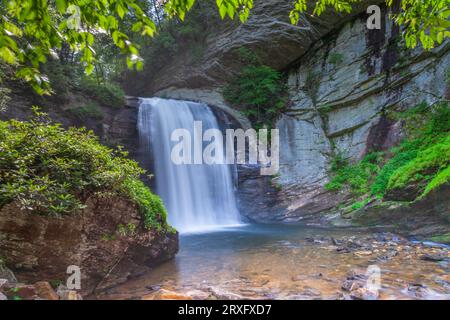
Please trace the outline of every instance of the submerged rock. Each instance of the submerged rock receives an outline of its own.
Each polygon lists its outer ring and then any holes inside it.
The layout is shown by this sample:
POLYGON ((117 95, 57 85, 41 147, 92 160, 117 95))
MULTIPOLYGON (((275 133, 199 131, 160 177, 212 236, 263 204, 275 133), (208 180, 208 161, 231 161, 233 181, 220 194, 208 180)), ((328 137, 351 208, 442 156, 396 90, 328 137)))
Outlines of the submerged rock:
POLYGON ((425 254, 420 257, 420 259, 426 261, 439 262, 444 260, 449 259, 449 257, 443 254, 425 254))
POLYGON ((405 291, 406 294, 411 295, 416 298, 418 299, 437 300, 446 300, 450 299, 450 294, 443 294, 436 291, 423 284, 409 284, 406 290, 405 291))
POLYGON ((361 300, 375 300, 379 298, 379 294, 378 290, 373 289, 367 286, 367 280, 368 278, 366 274, 359 273, 356 271, 352 271, 345 281, 342 283, 342 288, 346 293, 342 296, 346 299, 361 300))
POLYGON ((193 300, 193 297, 187 294, 180 293, 163 289, 161 289, 157 291, 157 292, 146 295, 142 297, 142 300, 193 300))
POLYGON ((199 290, 192 290, 187 292, 186 291, 186 295, 192 297, 192 299, 197 300, 206 300, 210 298, 211 296, 212 295, 208 292, 203 291, 199 290))
POLYGON ((379 295, 377 291, 373 291, 363 287, 361 288, 359 288, 350 292, 350 297, 355 300, 374 300, 378 299, 379 295))
POLYGON ((239 295, 228 291, 224 289, 217 287, 210 286, 206 288, 213 296, 220 300, 241 300, 245 299, 244 296, 239 295))

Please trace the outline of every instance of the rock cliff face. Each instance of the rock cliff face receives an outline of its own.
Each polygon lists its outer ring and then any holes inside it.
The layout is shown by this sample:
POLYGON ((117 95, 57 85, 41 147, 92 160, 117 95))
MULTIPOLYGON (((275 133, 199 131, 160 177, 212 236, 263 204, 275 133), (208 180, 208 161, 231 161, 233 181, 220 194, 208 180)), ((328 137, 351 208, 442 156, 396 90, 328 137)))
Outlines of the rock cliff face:
MULTIPOLYGON (((244 46, 253 50, 262 57, 264 63, 287 73, 290 98, 290 107, 275 124, 280 131, 280 175, 274 179, 257 177, 250 171, 244 171, 239 180, 241 201, 248 210, 244 210, 250 219, 261 221, 279 221, 292 222, 310 219, 317 221, 317 213, 331 211, 337 204, 346 200, 346 194, 331 194, 322 188, 329 180, 330 161, 339 154, 350 160, 358 160, 370 150, 385 150, 395 145, 402 137, 401 123, 395 122, 388 117, 390 110, 400 111, 413 106, 422 101, 433 103, 449 95, 446 74, 450 59, 448 42, 430 52, 425 52, 420 49, 406 50, 400 40, 398 28, 388 18, 389 12, 385 9, 383 13, 381 30, 368 30, 366 26, 366 1, 353 12, 359 16, 340 16, 332 13, 318 18, 306 18, 303 25, 307 30, 291 26, 287 20, 290 1, 265 1, 257 4, 247 24, 230 23, 209 34, 202 62, 184 65, 182 60, 174 62, 155 75, 145 75, 148 85, 133 94, 200 101, 213 105, 224 106, 222 110, 226 111, 226 103, 220 93, 222 85, 236 72, 233 53, 235 49, 244 46)), ((233 110, 232 115, 238 119, 233 110)))
POLYGON ((87 199, 85 208, 80 213, 61 217, 48 217, 22 211, 12 203, 4 206, 0 211, 0 254, 6 259, 5 263, 13 270, 19 281, 25 282, 44 281, 60 281, 64 284, 69 275, 66 272, 68 267, 72 265, 80 267, 81 275, 81 293, 88 294, 94 290, 108 287, 121 282, 134 275, 144 272, 157 263, 172 258, 178 251, 178 234, 144 230, 144 223, 137 207, 127 199, 106 196, 93 196, 87 199), (136 227, 129 228, 130 223, 136 227))
POLYGON ((292 103, 290 108, 277 123, 283 147, 280 154, 280 172, 279 183, 285 188, 287 196, 302 193, 303 196, 289 203, 289 215, 301 216, 307 214, 328 209, 342 200, 323 193, 323 186, 329 179, 328 174, 331 160, 337 153, 350 160, 358 160, 369 151, 385 150, 396 144, 401 138, 401 124, 389 119, 388 113, 392 111, 400 111, 416 105, 422 101, 431 104, 445 97, 447 88, 446 74, 450 59, 448 42, 430 52, 424 52, 420 50, 403 50, 403 44, 398 43, 398 30, 386 18, 383 30, 377 31, 367 31, 364 20, 358 19, 347 24, 338 32, 318 42, 301 60, 297 66, 290 69, 288 83, 292 103), (320 204, 311 208, 311 202, 320 204))
POLYGON ((304 54, 316 41, 356 15, 366 10, 368 4, 374 4, 384 2, 379 0, 373 1, 365 0, 355 6, 351 15, 335 14, 329 10, 319 17, 314 17, 308 14, 303 15, 299 26, 292 26, 289 20, 289 13, 292 8, 292 0, 257 0, 246 24, 242 24, 238 21, 220 20, 216 11, 212 15, 216 22, 211 26, 211 30, 204 30, 207 34, 205 46, 202 56, 193 63, 190 58, 180 54, 157 74, 133 74, 133 78, 123 83, 131 95, 148 96, 162 90, 177 88, 204 89, 217 89, 239 71, 240 65, 236 61, 236 49, 244 47, 257 51, 263 63, 279 70, 283 69, 304 54), (146 85, 141 85, 142 81, 146 85))

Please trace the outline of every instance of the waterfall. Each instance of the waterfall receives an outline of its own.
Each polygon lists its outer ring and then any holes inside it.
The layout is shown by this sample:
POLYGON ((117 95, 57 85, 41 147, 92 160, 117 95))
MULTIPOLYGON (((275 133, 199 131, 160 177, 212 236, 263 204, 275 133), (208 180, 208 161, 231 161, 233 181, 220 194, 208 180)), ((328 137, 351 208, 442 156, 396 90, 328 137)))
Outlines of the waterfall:
POLYGON ((148 151, 148 156, 152 155, 156 182, 156 192, 162 198, 167 209, 169 222, 181 233, 202 231, 241 224, 235 197, 232 176, 232 167, 228 165, 187 164, 177 165, 171 161, 171 154, 172 148, 177 142, 171 142, 171 134, 176 129, 187 129, 193 137, 194 121, 202 121, 203 130, 212 129, 219 129, 217 119, 209 107, 204 104, 183 101, 154 98, 140 98, 138 126, 141 147, 148 151))

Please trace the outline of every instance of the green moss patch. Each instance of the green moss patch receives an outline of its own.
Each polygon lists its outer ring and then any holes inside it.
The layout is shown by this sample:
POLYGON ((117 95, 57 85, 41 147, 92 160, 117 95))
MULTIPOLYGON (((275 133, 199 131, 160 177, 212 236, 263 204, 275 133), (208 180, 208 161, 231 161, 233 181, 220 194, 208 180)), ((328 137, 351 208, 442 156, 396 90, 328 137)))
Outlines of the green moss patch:
MULTIPOLYGON (((395 198, 395 194, 410 193, 416 198, 422 198, 434 189, 442 185, 450 182, 450 109, 448 103, 441 103, 431 106, 422 103, 408 111, 394 115, 399 120, 403 121, 407 136, 400 146, 386 152, 374 152, 369 154, 362 160, 356 163, 349 163, 338 155, 334 160, 331 168, 333 179, 325 186, 327 190, 336 191, 348 188, 353 195, 364 199, 370 197, 384 198, 388 195, 391 200, 405 200, 395 198)), ((355 209, 361 205, 355 204, 355 209)))
POLYGON ((431 241, 439 243, 446 243, 446 244, 450 243, 450 233, 445 233, 447 234, 437 235, 439 236, 434 236, 431 238, 430 239, 431 241))
POLYGON ((98 105, 98 104, 94 102, 90 102, 85 105, 77 107, 70 108, 69 111, 71 113, 76 117, 81 120, 92 119, 100 120, 104 117, 103 116, 101 109, 98 105))

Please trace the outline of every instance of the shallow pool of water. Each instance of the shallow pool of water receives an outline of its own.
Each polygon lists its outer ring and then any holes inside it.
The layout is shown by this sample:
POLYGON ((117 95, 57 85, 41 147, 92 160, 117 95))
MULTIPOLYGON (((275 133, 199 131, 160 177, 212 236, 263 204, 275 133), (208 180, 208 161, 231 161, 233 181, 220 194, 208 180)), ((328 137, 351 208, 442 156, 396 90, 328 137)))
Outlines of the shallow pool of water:
POLYGON ((161 288, 177 292, 185 293, 194 290, 210 294, 209 298, 239 297, 253 299, 341 299, 350 298, 355 285, 366 282, 368 266, 375 266, 380 269, 380 281, 379 299, 450 299, 449 252, 448 247, 431 246, 416 242, 411 242, 391 234, 375 233, 360 229, 326 229, 297 226, 246 225, 242 227, 225 229, 210 233, 180 235, 180 251, 176 258, 157 267, 147 274, 99 294, 96 298, 121 299, 138 299, 161 288), (440 257, 443 259, 424 259, 425 255, 429 257, 440 257))

